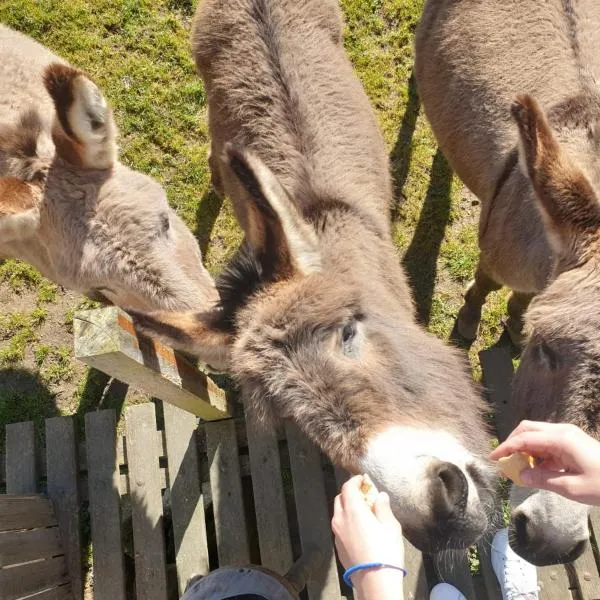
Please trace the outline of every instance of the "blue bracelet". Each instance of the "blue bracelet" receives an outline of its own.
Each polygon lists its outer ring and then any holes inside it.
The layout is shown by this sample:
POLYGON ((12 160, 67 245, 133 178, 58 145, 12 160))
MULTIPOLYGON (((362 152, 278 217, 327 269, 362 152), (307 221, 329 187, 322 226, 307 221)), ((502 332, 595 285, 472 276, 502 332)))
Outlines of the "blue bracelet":
POLYGON ((350 587, 353 587, 350 577, 356 572, 361 570, 376 569, 387 568, 397 570, 402 572, 404 577, 406 578, 407 572, 404 568, 394 565, 383 563, 374 562, 370 563, 364 563, 353 566, 347 569, 344 574, 343 577, 344 582, 350 587))

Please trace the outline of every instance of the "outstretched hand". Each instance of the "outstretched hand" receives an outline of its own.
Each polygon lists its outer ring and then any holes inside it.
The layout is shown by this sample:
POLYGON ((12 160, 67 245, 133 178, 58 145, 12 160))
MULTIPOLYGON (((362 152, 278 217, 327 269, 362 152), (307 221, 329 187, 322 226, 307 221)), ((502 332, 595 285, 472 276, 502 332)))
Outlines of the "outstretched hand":
POLYGON ((586 504, 600 505, 600 443, 575 425, 527 421, 523 421, 498 448, 491 453, 490 459, 495 460, 520 451, 534 456, 537 460, 536 468, 527 469, 520 473, 524 486, 552 491, 572 500, 586 504))

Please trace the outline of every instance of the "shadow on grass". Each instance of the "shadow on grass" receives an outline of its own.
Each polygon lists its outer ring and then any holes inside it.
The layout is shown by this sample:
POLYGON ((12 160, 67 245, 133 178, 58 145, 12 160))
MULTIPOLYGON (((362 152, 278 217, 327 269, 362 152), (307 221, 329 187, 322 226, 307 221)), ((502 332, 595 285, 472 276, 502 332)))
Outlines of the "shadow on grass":
POLYGON ((223 202, 223 198, 218 196, 211 186, 201 199, 196 214, 196 224, 195 235, 198 240, 199 245, 203 258, 208 250, 211 235, 216 221, 220 213, 223 202))
POLYGON ((411 74, 408 84, 408 100, 396 142, 394 147, 390 155, 390 159, 392 167, 392 174, 394 190, 394 203, 391 210, 391 216, 393 222, 399 218, 399 211, 404 199, 403 194, 403 190, 409 171, 410 162, 412 154, 412 140, 415 130, 420 108, 420 103, 417 91, 415 77, 411 74))
POLYGON ((418 223, 410 245, 405 255, 403 263, 408 275, 417 308, 417 317, 421 323, 428 324, 431 314, 431 306, 437 270, 437 261, 446 226, 450 215, 451 189, 453 174, 450 167, 438 148, 433 160, 429 185, 418 223))
POLYGON ((56 407, 54 396, 37 373, 26 369, 9 367, 0 370, 0 448, 4 449, 5 437, 5 425, 18 422, 31 421, 35 423, 36 436, 39 442, 44 439, 45 419, 60 415, 56 407))

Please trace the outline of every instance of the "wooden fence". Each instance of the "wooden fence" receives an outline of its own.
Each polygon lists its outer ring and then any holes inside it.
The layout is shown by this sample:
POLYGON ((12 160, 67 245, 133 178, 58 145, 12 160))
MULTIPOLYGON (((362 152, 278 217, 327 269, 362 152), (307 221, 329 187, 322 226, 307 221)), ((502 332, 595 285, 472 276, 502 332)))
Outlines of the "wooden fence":
MULTIPOLYGON (((240 407, 227 408, 238 412, 230 419, 198 423, 197 417, 166 402, 130 406, 125 413, 125 435, 117 435, 116 413, 104 410, 85 415, 85 440, 78 442, 74 420, 68 416, 46 420, 46 450, 36 448, 33 425, 25 422, 6 426, 5 470, 0 475, 8 494, 46 493, 54 503, 75 599, 84 596, 84 570, 82 557, 91 542, 94 597, 99 600, 165 600, 178 597, 190 577, 226 565, 261 564, 283 574, 302 553, 318 548, 324 557, 323 565, 308 583, 305 597, 309 600, 338 600, 352 595, 340 580, 330 532, 332 500, 345 476, 331 466, 292 424, 283 431, 263 431, 244 418, 240 407), (91 528, 89 539, 81 534, 87 511, 91 528)), ((438 580, 453 583, 471 600, 502 600, 489 560, 489 541, 478 545, 480 570, 472 576, 466 551, 426 557, 407 544, 406 598, 427 600, 429 590, 438 580)), ((597 559, 591 546, 574 565, 540 568, 541 600, 600 600, 600 580, 597 559)), ((501 348, 482 353, 485 382, 502 423, 513 370, 510 356, 501 348)), ((594 510, 591 520, 592 531, 600 534, 600 515, 594 510)))

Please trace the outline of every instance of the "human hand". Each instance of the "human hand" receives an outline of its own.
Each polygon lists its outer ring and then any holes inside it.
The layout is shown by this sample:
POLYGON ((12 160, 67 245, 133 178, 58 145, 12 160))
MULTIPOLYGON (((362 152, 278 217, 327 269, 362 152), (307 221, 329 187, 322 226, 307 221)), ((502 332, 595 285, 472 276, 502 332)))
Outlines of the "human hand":
MULTIPOLYGON (((364 477, 359 475, 352 478, 345 483, 340 494, 335 499, 332 527, 339 558, 345 569, 361 563, 378 562, 404 567, 404 546, 401 526, 392 513, 387 493, 379 493, 372 511, 368 506, 360 489, 364 477)), ((352 581, 362 600, 393 598, 397 599, 402 587, 403 574, 399 571, 388 569, 359 571, 352 575, 352 581)))
POLYGON ((524 486, 552 491, 572 500, 586 504, 600 505, 600 443, 574 425, 527 421, 523 421, 510 435, 507 439, 490 454, 490 460, 496 460, 519 451, 532 455, 538 460, 535 469, 527 469, 520 473, 524 486))

